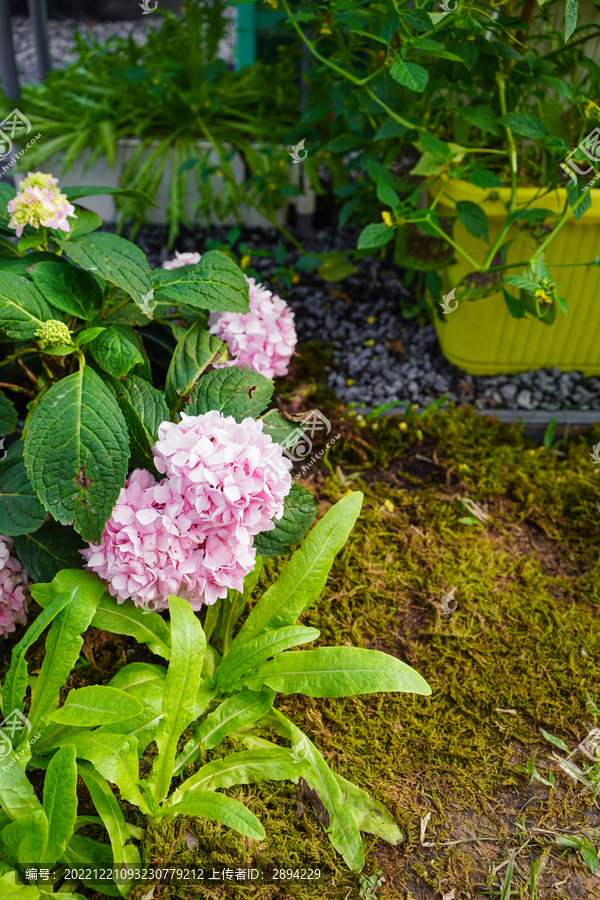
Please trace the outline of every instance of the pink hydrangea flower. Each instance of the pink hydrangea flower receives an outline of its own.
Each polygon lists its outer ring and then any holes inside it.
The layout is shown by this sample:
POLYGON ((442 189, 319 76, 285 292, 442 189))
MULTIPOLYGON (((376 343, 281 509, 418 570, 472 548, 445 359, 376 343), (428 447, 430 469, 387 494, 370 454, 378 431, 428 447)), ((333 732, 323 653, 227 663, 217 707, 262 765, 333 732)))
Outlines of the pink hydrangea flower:
POLYGON ((165 269, 172 270, 180 267, 199 263, 201 258, 200 254, 196 252, 192 253, 190 252, 180 253, 175 250, 175 257, 174 259, 163 262, 162 267, 165 269))
POLYGON ((169 593, 188 599, 195 610, 225 597, 228 589, 242 590, 244 577, 254 568, 256 552, 253 546, 254 535, 274 527, 271 519, 282 515, 284 498, 291 488, 290 463, 270 437, 262 433, 262 423, 247 418, 239 425, 234 419, 213 411, 200 416, 183 416, 180 424, 165 422, 159 427, 159 439, 154 449, 157 470, 168 475, 159 484, 148 471, 135 470, 126 482, 104 531, 101 544, 82 551, 88 567, 107 583, 109 592, 121 603, 130 596, 136 604, 158 609, 167 608, 169 593))
POLYGON ((26 624, 29 595, 27 587, 29 579, 20 562, 10 554, 14 544, 11 539, 0 534, 0 635, 6 637, 10 633, 15 631, 16 624, 26 624))
POLYGON ((215 312, 209 315, 209 331, 227 343, 234 356, 233 360, 218 365, 218 367, 229 366, 247 366, 268 378, 286 375, 297 341, 293 312, 285 301, 255 282, 254 278, 246 276, 249 284, 249 299, 250 311, 246 313, 215 312))
POLYGON ((239 543, 251 547, 253 535, 274 528, 273 517, 280 518, 283 513, 283 499, 290 492, 292 480, 289 473, 292 463, 283 454, 280 446, 272 441, 271 435, 263 434, 263 422, 249 417, 237 424, 233 416, 224 416, 216 410, 197 416, 189 416, 183 413, 178 424, 164 422, 158 428, 158 440, 153 449, 156 469, 168 475, 170 484, 182 499, 184 512, 191 518, 192 527, 206 533, 218 533, 223 529, 231 531, 239 543))
POLYGON ((34 173, 30 172, 20 185, 21 189, 7 205, 7 209, 11 216, 8 227, 15 228, 17 237, 21 236, 26 225, 31 225, 37 229, 44 227, 55 228, 67 232, 71 230, 67 217, 77 218, 74 207, 56 186, 58 181, 50 175, 39 172, 34 173))

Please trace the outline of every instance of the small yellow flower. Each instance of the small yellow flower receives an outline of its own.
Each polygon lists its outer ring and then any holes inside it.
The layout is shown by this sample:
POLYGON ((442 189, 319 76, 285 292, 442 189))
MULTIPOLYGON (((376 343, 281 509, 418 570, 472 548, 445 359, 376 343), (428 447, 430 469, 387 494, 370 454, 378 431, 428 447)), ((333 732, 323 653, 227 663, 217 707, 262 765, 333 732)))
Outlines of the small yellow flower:
POLYGON ((535 291, 535 297, 549 303, 552 302, 552 296, 544 289, 539 289, 535 291))
POLYGON ((347 386, 352 386, 356 383, 355 382, 353 379, 349 378, 346 381, 347 386))
POLYGON ((407 427, 407 423, 403 421, 404 422, 400 422, 398 426, 399 430, 404 431, 402 432, 407 431, 408 425, 407 427))
POLYGON ((222 177, 223 174, 221 170, 217 169, 214 174, 219 177, 222 177))
POLYGON ((332 34, 332 31, 329 25, 325 24, 321 27, 320 32, 321 34, 326 35, 332 34))
POLYGON ((300 276, 298 273, 294 273, 292 276, 292 283, 296 284, 300 282, 300 276))
POLYGON ((366 320, 368 324, 372 324, 376 323, 377 320, 375 316, 370 316, 366 320))
POLYGON ((391 214, 387 210, 383 210, 381 214, 383 222, 389 227, 391 227, 393 223, 392 222, 391 214))
POLYGON ((375 342, 375 339, 368 339, 363 342, 363 346, 374 346, 375 342))
POLYGON ((600 111, 600 106, 593 101, 589 101, 584 111, 585 117, 589 119, 592 118, 597 118, 600 111))
POLYGON ((278 7, 278 0, 266 0, 266 1, 270 7, 271 6, 273 9, 277 9, 278 7))
POLYGON ((465 473, 469 473, 470 469, 468 465, 466 464, 460 464, 458 468, 460 472, 465 473))
POLYGON ((383 506, 390 512, 394 512, 395 508, 393 503, 391 500, 387 499, 383 502, 383 506))
POLYGON ((249 255, 244 255, 241 260, 240 264, 240 268, 243 270, 248 266, 251 260, 251 256, 249 255))

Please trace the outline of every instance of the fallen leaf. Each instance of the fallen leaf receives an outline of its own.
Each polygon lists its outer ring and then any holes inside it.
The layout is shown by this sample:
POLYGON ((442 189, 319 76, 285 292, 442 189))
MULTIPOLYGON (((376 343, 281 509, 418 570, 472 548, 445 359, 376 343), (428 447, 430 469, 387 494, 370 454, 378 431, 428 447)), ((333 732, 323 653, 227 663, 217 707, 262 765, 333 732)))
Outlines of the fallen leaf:
POLYGON ((184 837, 186 844, 188 849, 192 849, 199 843, 199 839, 192 833, 188 830, 186 830, 184 837))
POLYGON ((389 337, 384 343, 385 347, 391 351, 405 355, 406 351, 402 341, 398 338, 394 337, 389 337))

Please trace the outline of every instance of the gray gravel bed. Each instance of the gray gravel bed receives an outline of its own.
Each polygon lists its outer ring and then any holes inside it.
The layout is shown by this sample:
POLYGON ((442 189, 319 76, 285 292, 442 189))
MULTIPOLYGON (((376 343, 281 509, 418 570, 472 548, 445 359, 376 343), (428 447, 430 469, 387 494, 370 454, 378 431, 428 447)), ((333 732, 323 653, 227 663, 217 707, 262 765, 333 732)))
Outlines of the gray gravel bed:
MULTIPOLYGON (((327 372, 327 383, 345 403, 368 409, 387 402, 406 401, 423 407, 443 395, 461 405, 473 403, 480 410, 499 408, 526 410, 572 408, 600 411, 600 378, 584 378, 580 372, 561 372, 558 368, 533 370, 516 375, 472 376, 450 364, 441 353, 434 326, 403 319, 400 310, 400 296, 410 301, 411 293, 402 283, 399 270, 368 257, 356 263, 359 272, 339 283, 326 284, 315 273, 303 272, 299 283, 293 286, 286 299, 294 311, 299 342, 320 341, 333 345, 333 364, 327 372)), ((329 227, 301 239, 309 252, 337 251, 356 246, 357 233, 348 228, 342 233, 329 227)), ((175 254, 167 249, 166 228, 145 226, 136 239, 155 267, 175 254)), ((277 234, 254 229, 243 231, 242 238, 251 247, 273 250, 278 240, 277 234)), ((175 246, 178 251, 203 251, 205 231, 181 234, 175 246)), ((267 285, 275 263, 270 259, 252 257, 252 264, 267 285)), ((297 250, 288 252, 288 264, 297 258, 297 250)), ((213 231, 223 238, 228 229, 213 231)))

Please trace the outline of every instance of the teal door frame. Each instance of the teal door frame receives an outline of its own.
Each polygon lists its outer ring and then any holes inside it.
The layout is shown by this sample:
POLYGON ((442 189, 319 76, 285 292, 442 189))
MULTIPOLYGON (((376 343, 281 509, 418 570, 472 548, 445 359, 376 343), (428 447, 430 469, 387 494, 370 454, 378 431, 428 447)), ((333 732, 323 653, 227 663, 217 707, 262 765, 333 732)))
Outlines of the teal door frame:
POLYGON ((237 10, 237 51, 236 70, 238 71, 244 67, 253 64, 257 57, 257 31, 269 31, 280 21, 286 17, 284 12, 257 10, 255 1, 238 5, 237 10))

